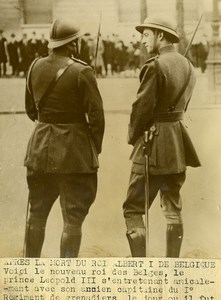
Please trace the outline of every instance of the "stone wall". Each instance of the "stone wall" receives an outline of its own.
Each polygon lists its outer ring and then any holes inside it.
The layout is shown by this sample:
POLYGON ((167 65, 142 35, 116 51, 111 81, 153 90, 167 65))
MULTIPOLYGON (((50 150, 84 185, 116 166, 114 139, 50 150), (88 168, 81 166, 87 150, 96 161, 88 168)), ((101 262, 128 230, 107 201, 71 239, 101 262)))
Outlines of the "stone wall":
MULTIPOLYGON (((47 32, 50 22, 56 18, 70 18, 93 35, 97 34, 101 13, 102 11, 101 24, 101 31, 104 37, 113 33, 117 33, 125 39, 130 39, 133 35, 138 36, 134 28, 140 21, 140 0, 0 0, 0 28, 3 28, 8 35, 12 32, 26 31, 27 33, 35 28, 40 32, 44 31, 47 32), (22 13, 21 5, 24 9, 24 14, 22 13), (23 22, 28 24, 22 24, 23 22)), ((157 12, 162 12, 174 18, 176 17, 176 0, 146 0, 147 6, 147 12, 149 15, 157 12)), ((184 0, 185 18, 185 23, 187 31, 191 31, 195 25, 201 9, 200 4, 203 0, 184 0)))
POLYGON ((13 32, 17 32, 19 28, 21 20, 22 13, 21 13, 18 0, 0 0, 0 29, 3 29, 6 34, 8 33, 9 34, 13 32))

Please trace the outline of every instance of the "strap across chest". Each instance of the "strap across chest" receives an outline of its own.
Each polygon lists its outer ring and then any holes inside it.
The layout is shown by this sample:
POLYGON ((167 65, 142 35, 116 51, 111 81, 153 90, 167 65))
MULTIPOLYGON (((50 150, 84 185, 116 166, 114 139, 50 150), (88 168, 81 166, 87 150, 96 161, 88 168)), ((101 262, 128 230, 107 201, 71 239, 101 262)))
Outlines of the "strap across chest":
MULTIPOLYGON (((182 97, 183 96, 190 81, 191 75, 191 65, 188 59, 188 65, 189 67, 187 77, 182 87, 177 95, 173 101, 172 100, 172 105, 169 106, 167 110, 169 112, 173 112, 179 101, 182 97)), ((158 72, 159 75, 160 73, 160 67, 159 62, 156 58, 155 60, 155 65, 158 72)))
MULTIPOLYGON (((64 73, 74 62, 73 60, 69 59, 64 67, 60 68, 56 73, 45 90, 41 97, 38 101, 35 101, 36 108, 38 112, 40 112, 47 101, 48 97, 49 94, 51 93, 55 86, 58 81, 64 73)), ((32 65, 30 67, 27 77, 27 89, 32 96, 34 100, 34 97, 32 89, 30 80, 31 72, 35 63, 37 62, 38 58, 37 59, 33 61, 32 65)))

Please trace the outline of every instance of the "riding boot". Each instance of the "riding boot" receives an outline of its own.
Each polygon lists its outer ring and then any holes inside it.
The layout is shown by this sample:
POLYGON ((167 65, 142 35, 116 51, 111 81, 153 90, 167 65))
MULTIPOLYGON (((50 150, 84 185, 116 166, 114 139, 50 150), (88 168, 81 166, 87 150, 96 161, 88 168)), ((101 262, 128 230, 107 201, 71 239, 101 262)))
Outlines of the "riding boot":
POLYGON ((169 224, 167 225, 166 240, 166 257, 171 257, 178 258, 180 253, 181 246, 183 237, 183 225, 181 224, 169 224))
POLYGON ((45 234, 45 222, 43 222, 40 220, 30 221, 29 219, 29 222, 27 226, 26 241, 26 245, 25 256, 31 258, 35 257, 38 258, 41 256, 41 252, 44 240, 45 234))
POLYGON ((133 216, 129 218, 127 218, 125 219, 127 228, 127 232, 126 234, 129 244, 132 257, 145 257, 145 229, 143 221, 142 216, 133 216))
POLYGON ((81 236, 82 238, 81 232, 81 228, 74 227, 70 225, 65 225, 62 235, 61 239, 60 248, 60 257, 63 258, 74 258, 78 257, 78 255, 81 243, 81 236))

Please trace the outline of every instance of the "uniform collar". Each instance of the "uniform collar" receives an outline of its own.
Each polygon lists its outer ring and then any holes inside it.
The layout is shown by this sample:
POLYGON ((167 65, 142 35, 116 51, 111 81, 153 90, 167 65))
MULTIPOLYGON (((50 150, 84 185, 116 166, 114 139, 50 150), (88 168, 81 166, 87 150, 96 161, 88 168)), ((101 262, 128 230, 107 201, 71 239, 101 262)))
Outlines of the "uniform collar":
POLYGON ((159 53, 160 55, 168 52, 175 52, 176 51, 174 45, 167 45, 159 49, 159 53))

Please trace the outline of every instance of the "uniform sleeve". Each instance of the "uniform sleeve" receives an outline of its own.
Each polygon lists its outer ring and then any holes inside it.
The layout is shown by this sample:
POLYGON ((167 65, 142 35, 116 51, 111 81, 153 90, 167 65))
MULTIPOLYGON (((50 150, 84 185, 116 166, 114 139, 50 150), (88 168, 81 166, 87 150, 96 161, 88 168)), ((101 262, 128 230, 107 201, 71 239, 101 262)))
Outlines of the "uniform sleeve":
POLYGON ((28 88, 30 77, 30 71, 28 71, 28 74, 26 80, 25 100, 25 109, 28 116, 32 121, 35 121, 38 117, 37 109, 36 109, 33 97, 31 94, 29 86, 28 88))
POLYGON ((101 153, 104 130, 105 124, 103 106, 102 98, 98 89, 96 79, 94 75, 93 70, 89 67, 87 67, 81 71, 79 75, 79 84, 80 92, 83 98, 83 102, 84 108, 88 118, 89 129, 96 148, 98 153, 101 153))
POLYGON ((142 76, 140 86, 138 90, 136 99, 132 106, 132 111, 130 116, 130 120, 128 134, 128 144, 134 145, 139 137, 141 136, 147 127, 150 123, 152 119, 154 110, 156 105, 157 79, 157 73, 154 62, 151 62, 143 67, 141 71, 142 76))

